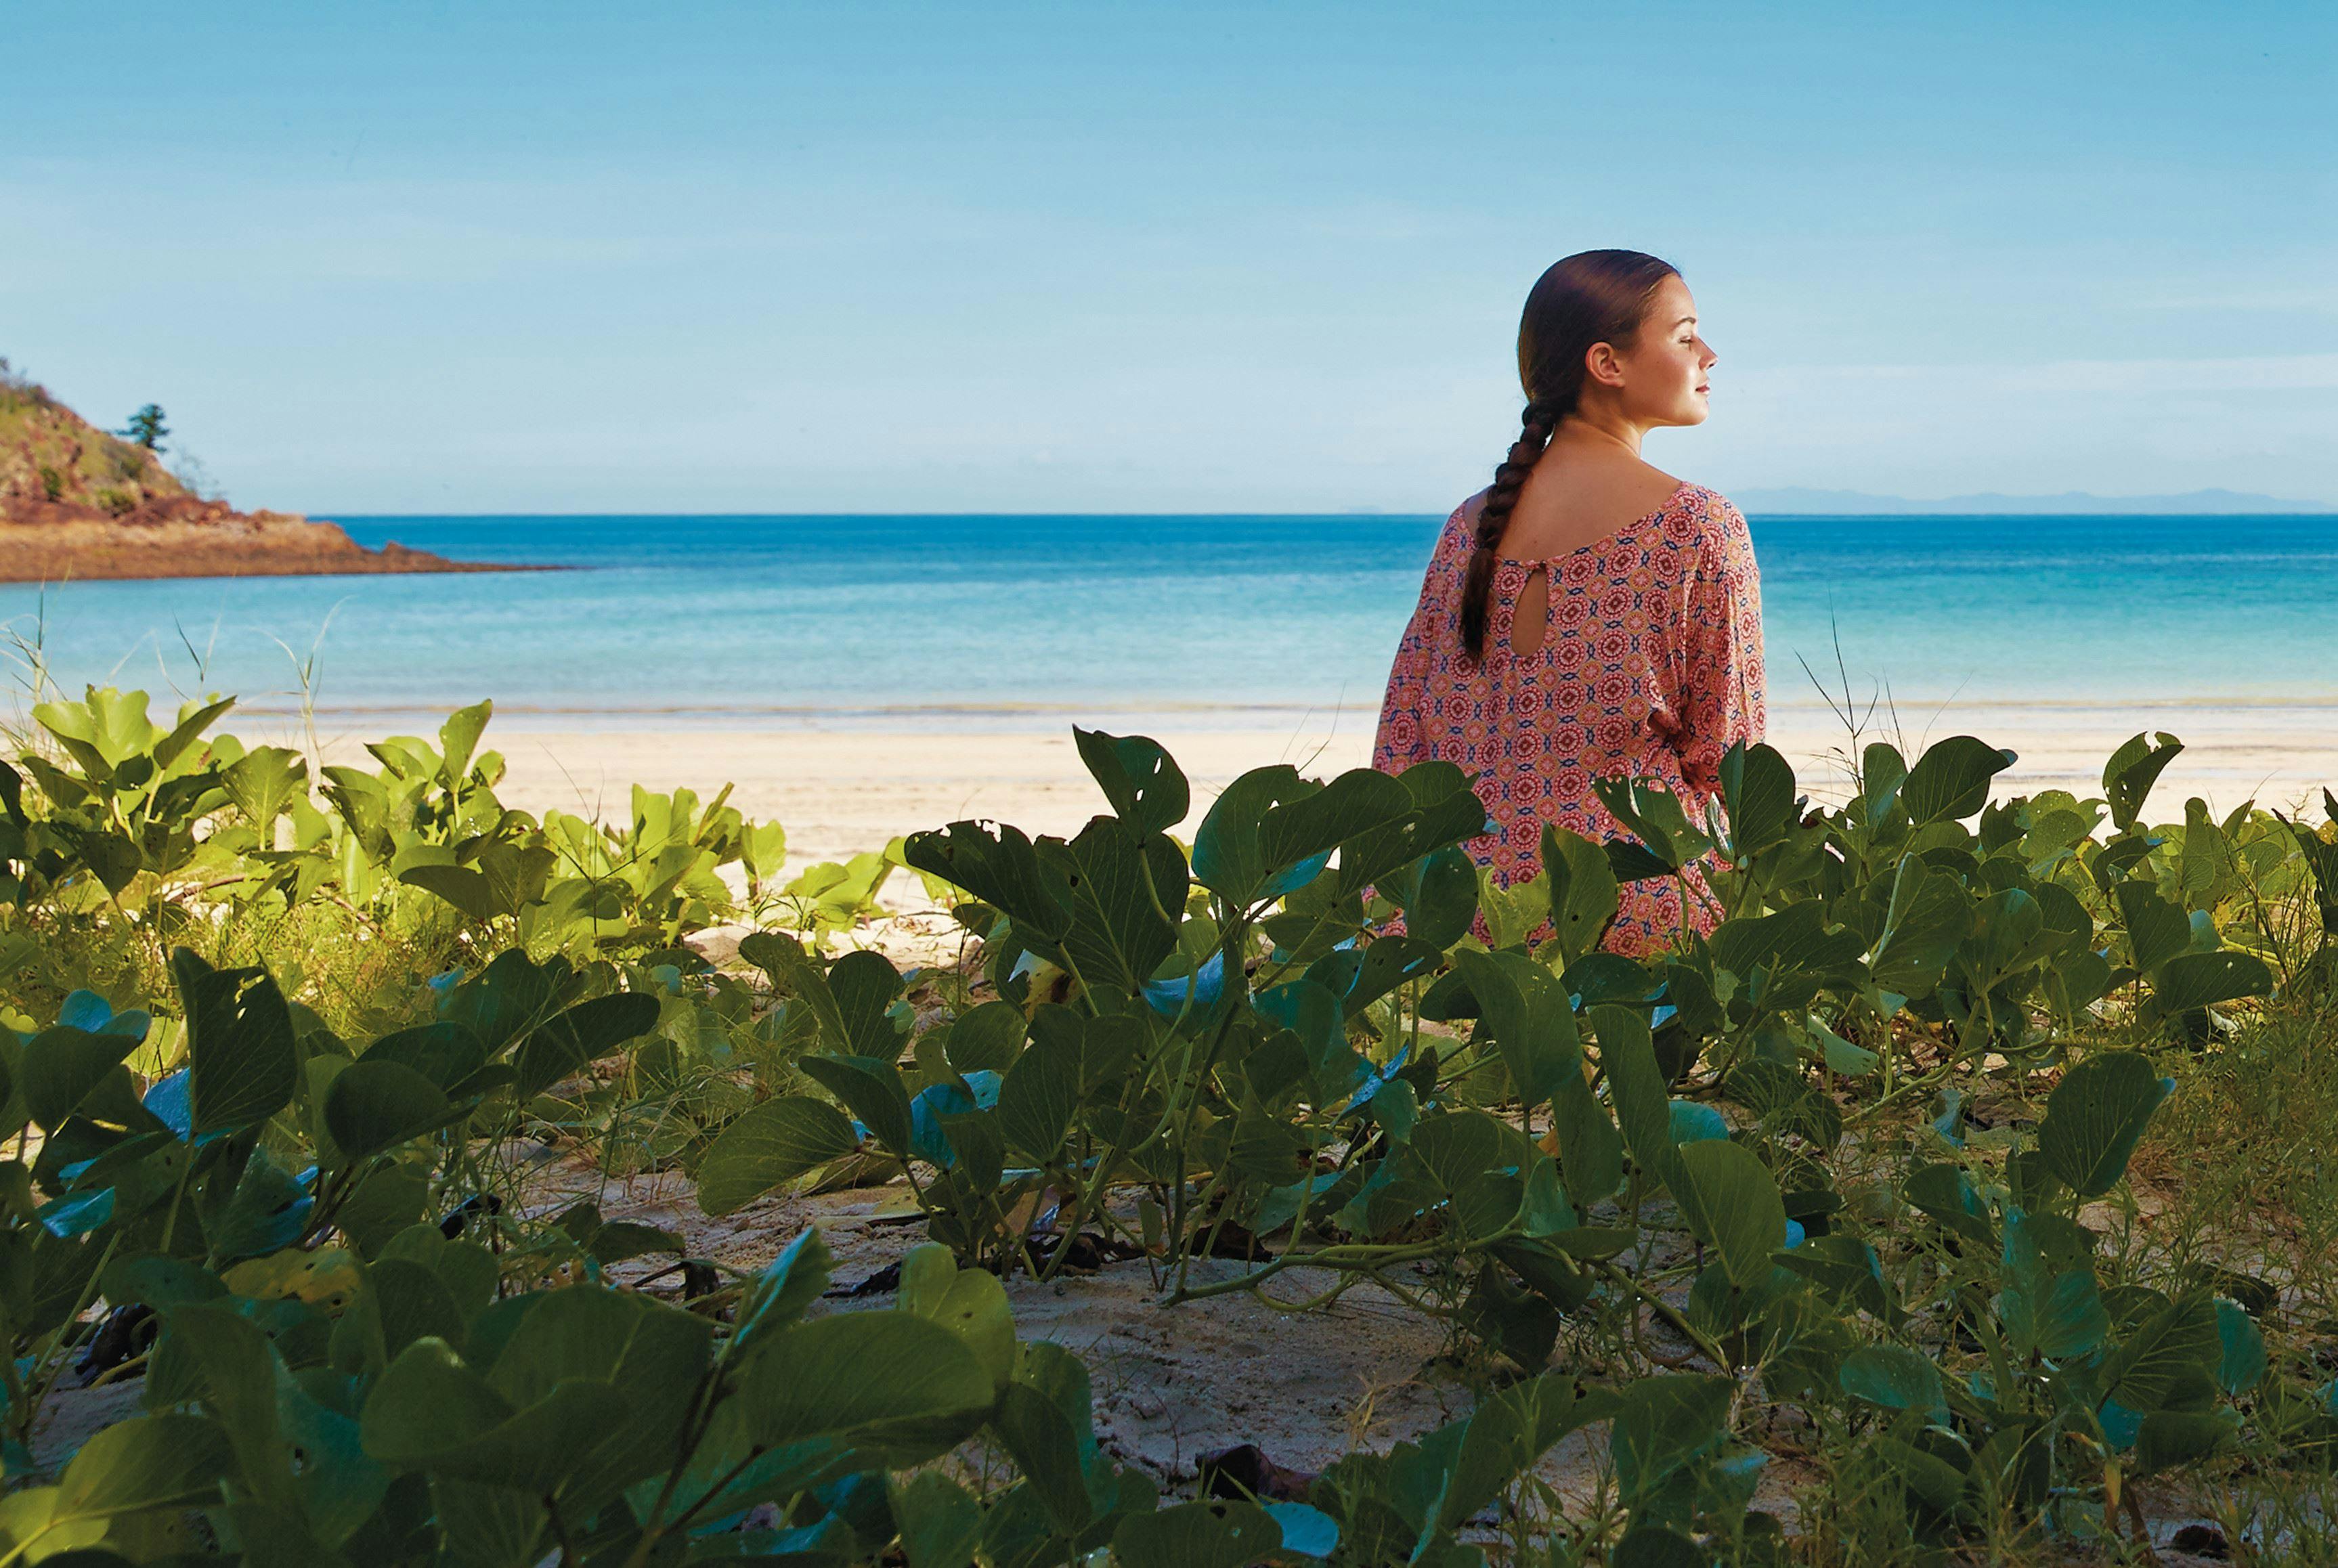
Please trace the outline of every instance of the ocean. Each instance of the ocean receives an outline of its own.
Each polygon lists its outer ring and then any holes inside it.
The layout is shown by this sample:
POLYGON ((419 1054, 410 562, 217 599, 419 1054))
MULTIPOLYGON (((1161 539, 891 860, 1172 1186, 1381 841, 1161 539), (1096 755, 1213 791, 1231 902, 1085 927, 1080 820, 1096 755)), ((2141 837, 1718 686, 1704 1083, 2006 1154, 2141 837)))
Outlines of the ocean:
MULTIPOLYGON (((238 692, 247 710, 297 710, 305 683, 319 710, 386 725, 493 696, 503 728, 820 723, 1030 727, 1207 709, 1273 725, 1302 710, 1373 710, 1440 519, 1423 516, 459 516, 339 518, 355 536, 458 556, 571 570, 514 573, 0 585, 20 705, 35 664, 69 692, 94 681, 168 693, 238 692)), ((2291 701, 2338 695, 2338 520, 2328 516, 1755 516, 1773 701, 1816 701, 1820 687, 1912 701, 2116 702, 2138 699, 2291 701)))

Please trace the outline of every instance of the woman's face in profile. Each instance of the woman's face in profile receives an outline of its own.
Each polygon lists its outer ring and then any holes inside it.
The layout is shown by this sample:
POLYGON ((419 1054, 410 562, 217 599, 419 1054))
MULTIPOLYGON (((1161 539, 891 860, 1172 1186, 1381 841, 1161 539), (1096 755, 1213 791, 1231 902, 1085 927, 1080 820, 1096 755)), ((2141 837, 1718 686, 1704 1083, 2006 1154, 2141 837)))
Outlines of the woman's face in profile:
POLYGON ((1631 349, 1618 358, 1628 414, 1652 426, 1693 426, 1704 422, 1709 411, 1709 373, 1717 358, 1699 334, 1695 303, 1685 282, 1675 274, 1660 284, 1631 349))

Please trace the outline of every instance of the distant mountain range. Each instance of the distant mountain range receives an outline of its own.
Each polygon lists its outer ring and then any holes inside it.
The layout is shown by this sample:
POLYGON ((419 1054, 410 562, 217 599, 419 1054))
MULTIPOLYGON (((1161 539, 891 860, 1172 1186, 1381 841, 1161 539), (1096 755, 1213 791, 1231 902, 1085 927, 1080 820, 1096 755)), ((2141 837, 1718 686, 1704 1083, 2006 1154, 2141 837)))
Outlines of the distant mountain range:
POLYGON ((1737 492, 1731 497, 1748 514, 1809 514, 1881 515, 1922 514, 2338 514, 2338 505, 2210 488, 2180 495, 2106 496, 2077 491, 2048 495, 2011 495, 1989 492, 1928 500, 1851 491, 1795 487, 1737 492))

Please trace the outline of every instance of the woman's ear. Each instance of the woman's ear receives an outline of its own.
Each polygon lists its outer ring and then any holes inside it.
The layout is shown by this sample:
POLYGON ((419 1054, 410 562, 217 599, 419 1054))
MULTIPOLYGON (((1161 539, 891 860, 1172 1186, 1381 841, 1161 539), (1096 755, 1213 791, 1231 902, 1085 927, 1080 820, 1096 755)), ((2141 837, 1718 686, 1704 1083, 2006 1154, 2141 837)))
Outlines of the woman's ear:
POLYGON ((1594 383, 1611 387, 1621 387, 1626 378, 1619 357, 1611 344, 1603 341, 1592 345, 1586 354, 1586 368, 1587 378, 1594 383))

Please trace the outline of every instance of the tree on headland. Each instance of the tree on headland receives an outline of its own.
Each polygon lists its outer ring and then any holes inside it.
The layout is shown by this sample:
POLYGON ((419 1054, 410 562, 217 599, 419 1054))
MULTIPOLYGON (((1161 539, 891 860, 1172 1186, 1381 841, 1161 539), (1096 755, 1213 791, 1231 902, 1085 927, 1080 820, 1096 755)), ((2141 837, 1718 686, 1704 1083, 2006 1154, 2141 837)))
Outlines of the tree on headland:
POLYGON ((117 434, 151 451, 159 453, 164 450, 161 441, 170 433, 164 422, 164 412, 159 405, 150 403, 140 409, 132 416, 126 427, 117 434))

